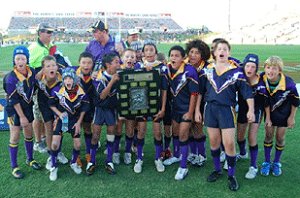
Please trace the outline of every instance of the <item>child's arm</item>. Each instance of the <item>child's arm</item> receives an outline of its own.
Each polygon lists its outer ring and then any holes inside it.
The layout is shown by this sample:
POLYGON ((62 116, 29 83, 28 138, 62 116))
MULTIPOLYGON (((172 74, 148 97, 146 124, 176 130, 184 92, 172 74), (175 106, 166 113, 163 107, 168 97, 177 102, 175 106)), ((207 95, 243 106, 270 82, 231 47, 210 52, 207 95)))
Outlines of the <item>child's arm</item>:
POLYGON ((198 94, 191 94, 190 99, 189 105, 189 109, 187 113, 184 114, 182 118, 185 120, 192 120, 192 117, 195 110, 197 100, 198 96, 198 94))
POLYGON ((287 120, 288 129, 289 128, 293 128, 295 124, 295 114, 296 116, 297 107, 296 107, 293 105, 291 105, 291 112, 287 120))
POLYGON ((265 116, 266 114, 265 123, 266 128, 267 127, 271 127, 272 125, 271 119, 270 116, 270 106, 266 106, 268 107, 265 107, 265 116))
POLYGON ((195 110, 195 114, 194 118, 195 122, 200 123, 202 122, 202 116, 200 110, 200 105, 202 100, 202 96, 203 95, 199 94, 197 100, 195 110))
POLYGON ((24 113, 21 107, 20 103, 18 103, 14 105, 14 109, 15 109, 17 113, 20 118, 20 123, 22 127, 26 127, 29 123, 29 122, 25 115, 24 114, 24 113))
POLYGON ((254 108, 254 99, 252 98, 250 98, 245 101, 247 101, 248 109, 247 115, 248 123, 251 123, 255 121, 254 108))
POLYGON ((58 116, 60 116, 58 117, 62 120, 64 116, 66 113, 64 112, 60 112, 57 108, 56 106, 50 106, 50 109, 58 116))
POLYGON ((114 83, 118 81, 119 80, 119 76, 117 73, 113 75, 112 78, 108 84, 102 91, 100 95, 100 99, 103 100, 108 96, 114 83))
POLYGON ((165 113, 166 102, 167 94, 167 90, 161 90, 162 94, 162 105, 160 110, 155 116, 154 114, 155 119, 152 121, 155 121, 160 118, 163 118, 165 113))
POLYGON ((38 80, 41 80, 42 78, 43 73, 43 69, 42 69, 36 74, 35 78, 38 80))
POLYGON ((85 113, 84 111, 80 113, 80 116, 78 120, 74 125, 73 128, 75 127, 75 136, 78 134, 80 134, 81 124, 83 120, 85 113))

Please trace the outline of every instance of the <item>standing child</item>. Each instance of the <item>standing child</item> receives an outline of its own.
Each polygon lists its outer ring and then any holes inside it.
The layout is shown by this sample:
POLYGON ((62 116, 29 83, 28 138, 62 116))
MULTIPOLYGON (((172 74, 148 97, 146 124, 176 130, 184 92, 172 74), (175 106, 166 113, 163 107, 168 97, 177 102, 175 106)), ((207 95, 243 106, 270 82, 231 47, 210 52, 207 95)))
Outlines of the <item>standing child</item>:
POLYGON ((106 71, 100 72, 100 70, 96 79, 93 83, 95 87, 96 91, 96 95, 94 101, 95 107, 95 111, 92 128, 93 128, 93 134, 91 144, 91 149, 90 151, 91 159, 86 168, 86 172, 90 175, 94 173, 95 169, 96 161, 96 156, 97 144, 99 140, 101 133, 102 127, 105 123, 107 127, 107 132, 106 136, 107 142, 107 155, 106 159, 105 166, 106 171, 110 174, 115 174, 115 169, 112 160, 116 126, 117 116, 116 110, 117 106, 117 97, 116 82, 120 79, 116 72, 120 65, 120 61, 118 56, 114 53, 110 53, 103 56, 102 63, 105 70, 106 71))
POLYGON ((8 120, 10 127, 10 137, 9 150, 11 162, 12 174, 16 179, 20 179, 24 177, 24 173, 20 169, 17 163, 18 146, 20 135, 21 127, 23 128, 24 134, 26 154, 27 155, 26 164, 31 167, 35 170, 39 170, 42 168, 40 164, 34 160, 33 155, 33 133, 32 122, 34 118, 32 109, 33 105, 33 97, 35 82, 36 84, 34 69, 29 67, 29 52, 27 48, 23 46, 19 46, 14 49, 13 56, 13 62, 14 68, 5 78, 4 85, 4 89, 7 95, 7 103, 6 110, 9 118, 8 120))
POLYGON ((261 175, 268 176, 271 170, 274 176, 280 176, 282 173, 280 160, 285 144, 285 133, 287 128, 293 128, 295 124, 295 120, 296 110, 299 105, 299 95, 297 91, 296 86, 293 80, 282 72, 283 62, 281 58, 277 56, 271 56, 265 61, 264 66, 265 72, 261 75, 266 87, 269 99, 268 98, 268 103, 269 107, 266 109, 271 113, 266 115, 265 137, 264 144, 265 161, 262 165, 261 171, 261 175), (273 144, 273 139, 276 131, 276 139, 275 156, 272 164, 270 157, 273 144))
MULTIPOLYGON (((195 122, 199 119, 195 119, 192 123, 189 143, 191 150, 188 159, 193 165, 199 166, 203 166, 206 160, 206 150, 205 146, 206 142, 206 136, 203 130, 203 122, 195 122)), ((186 51, 188 56, 186 61, 194 67, 197 71, 198 75, 200 74, 201 70, 208 65, 207 59, 208 60, 210 56, 210 51, 208 45, 204 42, 198 39, 195 39, 186 44, 186 51)), ((195 117, 198 117, 200 113, 202 118, 204 107, 204 101, 202 100, 200 105, 200 96, 199 94, 197 101, 195 112, 195 117)))
POLYGON ((175 176, 175 180, 183 180, 186 176, 188 172, 187 164, 188 148, 188 137, 198 95, 199 88, 198 81, 198 77, 196 69, 192 66, 184 63, 185 52, 182 47, 177 45, 172 47, 169 51, 169 55, 171 63, 163 67, 162 70, 164 77, 162 80, 163 89, 167 90, 169 87, 172 94, 172 130, 173 136, 174 156, 164 161, 164 165, 170 165, 173 163, 180 161, 180 165, 175 176))
POLYGON ((52 140, 51 151, 51 156, 52 166, 50 170, 50 174, 49 179, 54 182, 57 178, 58 165, 57 164, 57 157, 59 146, 60 148, 62 132, 69 132, 73 139, 73 147, 72 158, 70 164, 70 166, 76 174, 80 174, 82 171, 81 167, 76 162, 78 157, 80 153, 80 133, 81 125, 83 118, 89 107, 86 95, 83 90, 78 84, 77 76, 72 68, 67 68, 63 71, 62 78, 62 82, 61 86, 57 86, 52 90, 50 99, 48 103, 53 112, 57 115, 57 122, 54 131, 52 140))
POLYGON ((215 63, 208 64, 207 69, 202 70, 203 74, 200 81, 200 92, 206 103, 204 109, 204 124, 207 128, 214 165, 214 171, 208 176, 207 181, 210 182, 215 182, 222 174, 220 160, 220 146, 222 141, 224 144, 226 155, 226 159, 228 162, 228 185, 229 189, 234 191, 238 190, 239 186, 235 176, 236 155, 235 146, 235 113, 234 108, 236 105, 236 92, 240 91, 244 98, 247 102, 249 109, 247 113, 247 118, 249 122, 254 122, 254 105, 252 91, 249 85, 247 84, 246 79, 243 73, 233 62, 228 60, 230 53, 230 46, 228 42, 222 39, 216 43, 213 54, 215 59, 215 63))
POLYGON ((240 152, 237 156, 238 159, 246 159, 248 156, 246 149, 246 141, 245 136, 248 126, 248 136, 250 155, 250 166, 248 171, 245 176, 245 178, 250 179, 254 179, 258 171, 257 162, 258 148, 257 141, 257 137, 258 131, 263 115, 266 99, 267 99, 266 94, 266 90, 263 81, 257 73, 258 72, 259 60, 258 56, 255 54, 248 54, 245 58, 242 65, 243 69, 248 81, 251 86, 254 99, 254 109, 255 119, 253 123, 248 123, 247 116, 248 106, 246 101, 245 101, 240 93, 238 93, 238 105, 239 105, 237 121, 237 140, 240 152))
MULTIPOLYGON (((48 151, 49 157, 47 160, 46 169, 50 170, 51 168, 51 145, 52 141, 53 129, 54 114, 53 112, 48 105, 47 105, 50 97, 51 92, 54 87, 59 85, 61 82, 61 75, 62 74, 58 73, 58 68, 55 57, 48 55, 49 56, 45 56, 42 60, 42 70, 36 75, 37 81, 38 92, 37 94, 38 108, 40 109, 45 128, 46 136, 47 149, 48 151)), ((60 153, 61 151, 61 145, 59 151, 60 153)))

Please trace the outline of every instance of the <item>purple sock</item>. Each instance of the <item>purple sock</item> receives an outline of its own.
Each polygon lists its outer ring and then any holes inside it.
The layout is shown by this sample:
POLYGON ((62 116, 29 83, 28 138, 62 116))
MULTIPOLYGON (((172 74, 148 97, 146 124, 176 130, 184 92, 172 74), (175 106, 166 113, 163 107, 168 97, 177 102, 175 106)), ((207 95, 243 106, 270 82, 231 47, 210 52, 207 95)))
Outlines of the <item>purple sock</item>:
POLYGON ((93 145, 95 144, 91 144, 91 148, 90 152, 91 158, 90 162, 94 164, 96 163, 96 156, 97 148, 98 148, 97 144, 93 145))
POLYGON ((126 134, 125 141, 125 153, 130 153, 131 152, 131 148, 133 140, 133 137, 128 137, 126 134))
POLYGON ((137 138, 137 159, 143 160, 143 154, 142 156, 143 153, 144 139, 145 138, 141 139, 137 138))
POLYGON ((245 155, 246 153, 246 139, 245 139, 241 141, 237 141, 239 147, 240 153, 240 155, 245 155))
POLYGON ((199 154, 206 158, 206 150, 205 146, 206 140, 206 136, 204 136, 199 139, 195 139, 196 141, 197 149, 198 153, 197 151, 198 155, 199 155, 199 154))
POLYGON ((188 144, 190 148, 190 152, 195 155, 197 155, 197 145, 196 141, 194 137, 190 137, 189 139, 189 143, 188 144))
POLYGON ((173 156, 179 158, 180 156, 179 141, 179 137, 177 136, 173 136, 173 156))
POLYGON ((107 141, 106 145, 107 143, 107 150, 106 163, 112 162, 113 148, 114 142, 107 141))
POLYGON ((225 151, 225 148, 223 142, 221 142, 221 151, 225 151))
POLYGON ((189 151, 188 150, 188 143, 187 141, 183 142, 180 141, 179 143, 180 145, 180 153, 182 156, 180 163, 180 167, 183 168, 187 168, 187 159, 189 151))
POLYGON ((91 146, 92 134, 84 134, 86 149, 86 154, 89 154, 90 152, 91 146))
POLYGON ((163 141, 159 140, 154 139, 155 149, 155 160, 158 160, 160 157, 162 150, 163 146, 162 148, 162 142, 163 141))
POLYGON ((236 160, 236 156, 235 155, 233 156, 228 156, 226 153, 226 158, 228 165, 228 176, 231 177, 235 175, 236 160))
POLYGON ((11 164, 12 169, 16 168, 17 166, 18 168, 17 160, 18 148, 18 144, 9 144, 9 149, 11 164))
POLYGON ((266 143, 268 142, 264 142, 264 148, 265 158, 265 162, 271 162, 270 157, 271 159, 271 154, 272 146, 273 146, 272 143, 274 142, 266 143))
POLYGON ((120 139, 121 141, 121 135, 115 135, 114 143, 113 147, 114 153, 119 153, 120 152, 119 149, 120 139))
POLYGON ((221 166, 220 157, 220 153, 221 151, 219 147, 218 149, 214 150, 211 149, 211 154, 213 158, 213 160, 215 171, 220 172, 221 172, 221 166))
POLYGON ((71 164, 76 163, 78 157, 80 153, 80 150, 75 150, 77 149, 73 148, 72 155, 71 164))
POLYGON ((280 158, 283 150, 284 148, 284 146, 280 146, 276 145, 275 155, 274 160, 273 162, 276 163, 280 162, 280 158))
POLYGON ((25 141, 25 147, 26 151, 27 159, 29 162, 33 160, 33 138, 25 138, 24 143, 25 141))
POLYGON ((251 147, 253 146, 249 146, 250 154, 250 166, 252 166, 256 168, 257 168, 257 163, 258 149, 258 145, 254 145, 256 146, 251 147))
POLYGON ((164 150, 168 149, 170 147, 171 137, 164 136, 164 150))
POLYGON ((51 153, 51 157, 52 167, 57 167, 58 165, 57 166, 57 161, 58 149, 57 151, 53 151, 52 149, 51 153))

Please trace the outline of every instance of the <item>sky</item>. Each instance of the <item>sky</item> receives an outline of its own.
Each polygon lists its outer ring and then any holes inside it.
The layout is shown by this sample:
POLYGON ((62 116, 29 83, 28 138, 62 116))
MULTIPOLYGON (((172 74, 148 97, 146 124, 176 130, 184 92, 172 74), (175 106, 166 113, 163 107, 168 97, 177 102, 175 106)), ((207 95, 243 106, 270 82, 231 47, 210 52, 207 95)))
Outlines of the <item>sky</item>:
POLYGON ((298 11, 296 9, 300 7, 300 0, 216 0, 86 0, 82 1, 76 0, 52 0, 48 1, 34 0, 18 0, 10 1, 10 0, 0 7, 0 29, 7 29, 10 19, 15 11, 59 12, 92 11, 121 12, 130 13, 171 13, 175 21, 184 28, 188 27, 199 28, 203 25, 214 31, 227 31, 230 23, 231 30, 236 29, 244 25, 255 23, 275 15, 279 15, 298 11))

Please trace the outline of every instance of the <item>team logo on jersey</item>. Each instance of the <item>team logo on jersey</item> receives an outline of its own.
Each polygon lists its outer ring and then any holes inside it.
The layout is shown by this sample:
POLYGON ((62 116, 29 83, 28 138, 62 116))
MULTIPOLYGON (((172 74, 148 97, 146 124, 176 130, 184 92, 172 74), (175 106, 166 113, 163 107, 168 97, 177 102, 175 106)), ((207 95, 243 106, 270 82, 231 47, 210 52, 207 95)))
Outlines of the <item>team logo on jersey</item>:
POLYGON ((29 93, 29 97, 27 97, 27 96, 24 89, 24 85, 22 81, 18 81, 18 83, 16 85, 16 90, 19 95, 29 104, 31 102, 33 94, 34 89, 32 89, 30 95, 29 93))
POLYGON ((287 91, 286 91, 281 95, 279 100, 275 103, 271 110, 272 111, 273 111, 280 106, 281 106, 281 105, 287 98, 287 97, 291 91, 289 90, 287 91))

